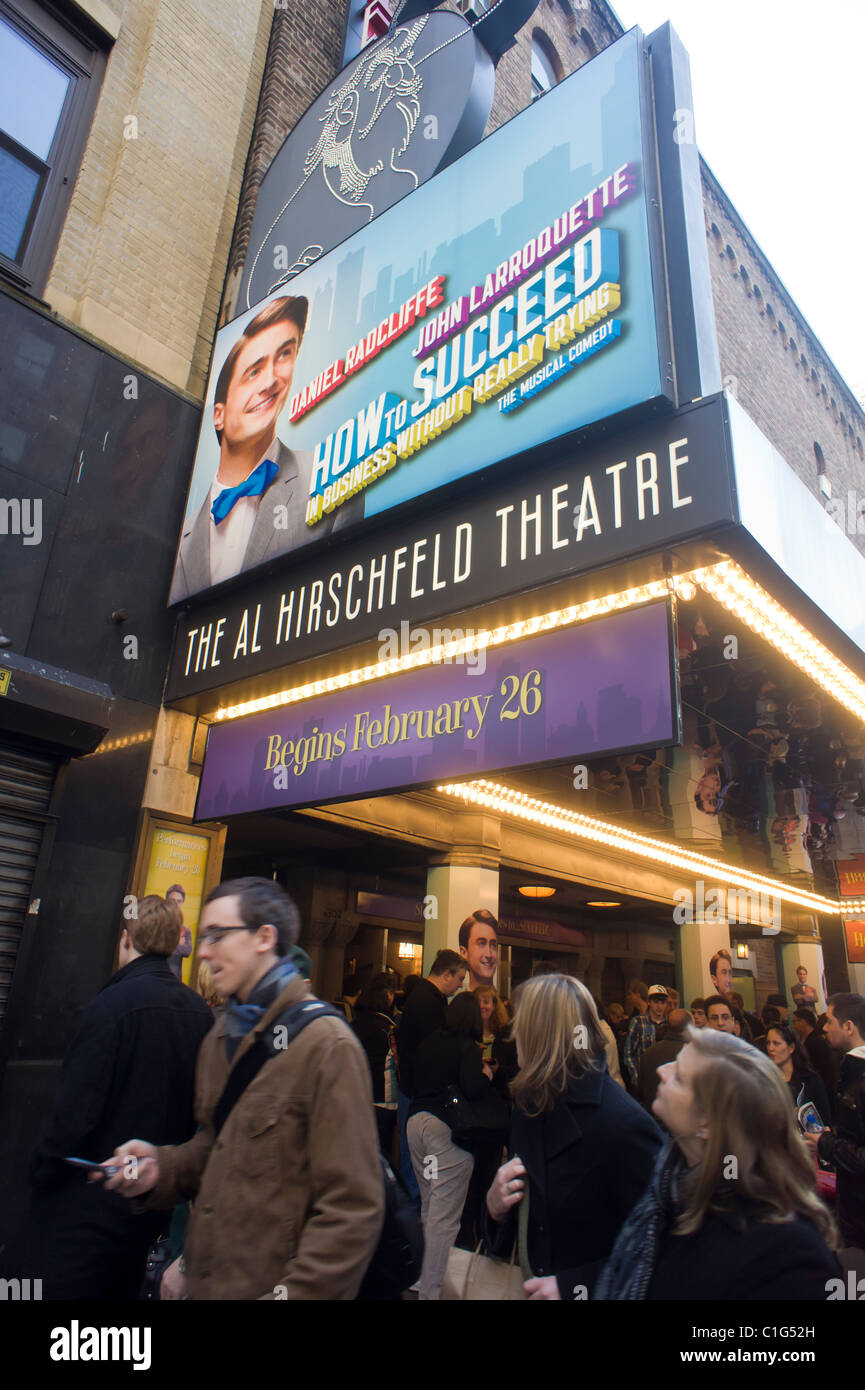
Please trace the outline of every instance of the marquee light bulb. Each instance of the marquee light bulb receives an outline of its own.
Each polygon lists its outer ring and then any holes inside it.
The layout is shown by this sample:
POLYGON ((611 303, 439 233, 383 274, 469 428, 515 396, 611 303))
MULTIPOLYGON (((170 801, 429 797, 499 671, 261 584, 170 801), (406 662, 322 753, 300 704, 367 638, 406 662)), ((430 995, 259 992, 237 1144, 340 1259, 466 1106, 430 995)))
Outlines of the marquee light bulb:
POLYGON ((530 634, 575 626, 605 613, 625 610, 671 593, 688 602, 701 587, 753 631, 765 639, 837 701, 865 724, 865 684, 733 561, 728 559, 701 569, 568 606, 434 646, 274 693, 270 696, 217 709, 212 717, 218 721, 232 720, 256 712, 301 702, 317 695, 373 681, 408 670, 416 670, 477 651, 504 647, 530 634))
POLYGON ((846 917, 855 916, 865 905, 860 899, 832 900, 804 889, 796 889, 787 884, 670 844, 529 796, 505 786, 480 779, 474 782, 441 785, 435 789, 444 794, 562 832, 625 852, 631 856, 657 862, 699 877, 710 875, 713 881, 737 890, 776 898, 814 913, 846 917))

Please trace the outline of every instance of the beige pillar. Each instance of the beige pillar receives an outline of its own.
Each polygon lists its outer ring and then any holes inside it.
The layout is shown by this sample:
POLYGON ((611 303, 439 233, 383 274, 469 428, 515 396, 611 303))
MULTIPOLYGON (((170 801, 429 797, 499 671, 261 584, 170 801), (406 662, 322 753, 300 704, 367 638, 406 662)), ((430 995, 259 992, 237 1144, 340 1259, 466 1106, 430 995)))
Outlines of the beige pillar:
POLYGON ((679 952, 683 994, 681 1002, 686 1009, 691 999, 716 993, 717 989, 709 970, 710 960, 719 949, 725 948, 733 958, 728 924, 724 923, 699 921, 695 922, 685 922, 679 929, 679 952))
POLYGON ((848 963, 848 972, 850 984, 850 991, 865 996, 865 964, 857 963, 848 963))
POLYGON ((814 940, 786 942, 778 947, 780 959, 779 990, 784 993, 791 1010, 798 1006, 792 998, 791 989, 797 982, 796 968, 801 965, 807 968, 806 984, 816 989, 818 1000, 816 1007, 818 1014, 824 1012, 826 1007, 826 998, 822 944, 814 940))
POLYGON ((425 903, 424 944, 422 973, 426 976, 438 951, 445 948, 459 951, 459 928, 463 920, 478 908, 485 908, 498 917, 499 907, 499 869, 478 865, 446 863, 430 867, 427 876, 427 898, 425 903))

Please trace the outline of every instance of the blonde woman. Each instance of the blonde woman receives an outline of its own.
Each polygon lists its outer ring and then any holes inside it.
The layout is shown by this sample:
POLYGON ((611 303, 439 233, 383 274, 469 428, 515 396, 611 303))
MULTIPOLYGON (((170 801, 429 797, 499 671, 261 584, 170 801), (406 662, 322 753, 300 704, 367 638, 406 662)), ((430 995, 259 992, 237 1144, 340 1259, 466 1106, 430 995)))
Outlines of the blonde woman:
POLYGON ((491 1254, 508 1255, 516 1236, 519 1204, 528 1200, 525 1249, 519 1252, 523 1268, 532 1271, 524 1287, 530 1300, 587 1298, 627 1216, 644 1191, 662 1142, 659 1128, 638 1103, 610 1078, 604 1058, 605 1040, 591 995, 577 979, 557 973, 532 978, 520 987, 513 1027, 520 1069, 510 1088, 514 1104, 509 1147, 512 1158, 499 1170, 487 1194, 484 1232, 491 1254))
POLYGON ((673 1136, 660 1155, 649 1188, 623 1228, 596 1290, 596 1298, 619 1300, 826 1300, 828 1280, 840 1277, 840 1268, 829 1247, 835 1243, 834 1221, 816 1193, 814 1166, 797 1128, 786 1085, 777 1067, 759 1050, 735 1036, 711 1029, 689 1030, 689 1041, 674 1060, 659 1068, 660 1084, 652 1109, 673 1136))
POLYGON ((480 986, 473 992, 481 1010, 483 1030, 483 1060, 489 1064, 498 1083, 506 1085, 513 1079, 517 1071, 515 1046, 510 1038, 510 1020, 506 1007, 495 989, 491 986, 480 986))

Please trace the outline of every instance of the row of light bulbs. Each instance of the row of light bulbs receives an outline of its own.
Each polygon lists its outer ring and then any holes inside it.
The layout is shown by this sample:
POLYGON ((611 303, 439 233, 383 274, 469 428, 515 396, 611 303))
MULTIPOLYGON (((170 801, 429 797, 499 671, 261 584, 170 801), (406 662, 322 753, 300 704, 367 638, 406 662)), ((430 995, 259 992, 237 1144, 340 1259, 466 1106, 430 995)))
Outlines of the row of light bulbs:
POLYGON ((476 633, 471 636, 434 645, 426 649, 347 671, 340 674, 286 689, 268 696, 217 709, 216 720, 229 720, 299 702, 324 694, 371 682, 401 672, 438 664, 482 650, 504 646, 529 636, 571 626, 656 599, 667 597, 672 590, 685 600, 694 597, 695 587, 686 574, 669 581, 655 581, 623 591, 476 633))
POLYGON ((626 852, 631 855, 683 870, 697 877, 711 876, 712 880, 733 888, 776 898, 811 912, 854 917, 865 910, 865 899, 833 900, 738 867, 734 868, 708 856, 680 849, 665 842, 571 810, 485 779, 479 779, 472 782, 440 785, 435 790, 471 804, 514 815, 526 821, 626 852))
POLYGON ((112 752, 121 749, 141 744, 150 741, 153 736, 153 730, 142 732, 136 735, 129 736, 102 743, 88 756, 94 756, 112 752))
POLYGON ((690 573, 690 579, 709 593, 753 631, 764 638, 859 719, 865 723, 865 683, 860 679, 732 560, 690 573))
POLYGON ((754 632, 758 633, 861 721, 865 722, 865 684, 732 560, 725 560, 714 565, 558 609, 395 658, 352 669, 333 676, 294 686, 264 697, 217 709, 214 718, 224 721, 301 702, 314 697, 374 681, 402 672, 439 664, 485 649, 501 647, 535 634, 573 626, 616 611, 621 611, 674 593, 685 601, 692 599, 698 586, 708 592, 754 632))

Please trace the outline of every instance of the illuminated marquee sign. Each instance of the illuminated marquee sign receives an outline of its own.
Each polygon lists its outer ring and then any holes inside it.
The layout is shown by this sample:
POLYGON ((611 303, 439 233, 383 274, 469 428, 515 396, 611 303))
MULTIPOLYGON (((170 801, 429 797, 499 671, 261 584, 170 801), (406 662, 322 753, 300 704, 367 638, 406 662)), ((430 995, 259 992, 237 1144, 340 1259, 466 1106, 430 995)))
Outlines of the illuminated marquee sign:
MULTIPOLYGON (((837 862, 840 896, 859 898, 865 896, 865 854, 858 854, 847 860, 837 862)), ((848 963, 865 963, 865 921, 847 919, 843 921, 848 963)))
POLYGON ((649 125, 645 39, 635 29, 476 147, 219 332, 171 598, 176 602, 507 459, 648 402, 671 401, 665 286, 656 198, 654 137, 649 125))
POLYGON ((438 621, 450 630, 459 625, 449 615, 542 586, 727 525, 735 519, 723 401, 716 396, 564 455, 528 472, 511 469, 493 491, 482 489, 402 522, 394 521, 331 550, 315 552, 284 571, 262 578, 253 589, 214 596, 179 618, 165 699, 200 714, 213 707, 214 699, 198 701, 203 692, 231 688, 246 699, 243 683, 291 664, 373 638, 438 621))
POLYGON ((663 601, 591 621, 575 631, 544 633, 488 654, 482 665, 450 664, 410 671, 364 686, 323 694, 296 706, 270 710, 211 727, 196 811, 197 819, 348 799, 507 768, 536 765, 627 748, 663 746, 677 741, 678 727, 668 605, 663 601))

